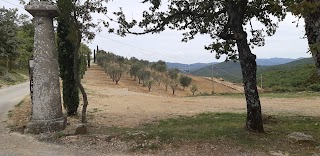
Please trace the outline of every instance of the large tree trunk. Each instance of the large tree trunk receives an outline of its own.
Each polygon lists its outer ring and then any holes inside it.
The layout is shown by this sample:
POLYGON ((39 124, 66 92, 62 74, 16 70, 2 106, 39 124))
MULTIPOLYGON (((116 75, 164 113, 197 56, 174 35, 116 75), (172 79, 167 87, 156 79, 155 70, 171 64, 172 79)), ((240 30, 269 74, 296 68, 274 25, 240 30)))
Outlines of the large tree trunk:
POLYGON ((246 32, 242 31, 243 32, 239 32, 244 36, 242 39, 237 40, 237 45, 239 53, 239 58, 241 66, 243 79, 245 95, 247 104, 247 115, 246 126, 248 130, 258 132, 264 132, 263 124, 262 119, 261 106, 258 93, 256 79, 256 73, 257 69, 256 60, 256 55, 252 54, 248 44, 246 36, 246 32))
MULTIPOLYGON (((309 47, 312 54, 313 59, 314 59, 317 70, 318 77, 320 78, 320 8, 318 8, 317 11, 312 12, 308 14, 304 17, 305 19, 305 27, 306 33, 308 40, 309 47)), ((309 2, 314 3, 320 3, 320 0, 308 0, 309 2)))
POLYGON ((252 54, 247 40, 247 33, 244 31, 243 24, 245 12, 248 4, 248 0, 244 0, 236 2, 229 0, 231 1, 227 1, 227 12, 229 16, 228 24, 233 33, 233 39, 236 40, 236 44, 238 49, 239 57, 242 73, 244 86, 244 90, 246 99, 247 107, 247 113, 246 126, 249 131, 258 132, 264 132, 262 117, 260 101, 256 84, 257 84, 256 79, 256 73, 257 69, 256 60, 256 55, 252 54))

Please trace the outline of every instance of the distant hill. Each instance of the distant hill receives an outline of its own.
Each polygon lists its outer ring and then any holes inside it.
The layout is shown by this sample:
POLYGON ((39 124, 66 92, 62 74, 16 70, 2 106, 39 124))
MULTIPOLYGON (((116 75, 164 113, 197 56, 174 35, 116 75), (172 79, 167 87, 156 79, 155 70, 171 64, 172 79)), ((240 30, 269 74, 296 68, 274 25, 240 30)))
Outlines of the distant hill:
MULTIPOLYGON (((166 62, 168 68, 176 68, 180 69, 180 70, 185 72, 189 72, 189 68, 190 68, 190 72, 193 72, 197 70, 205 67, 210 66, 213 64, 218 64, 218 62, 206 63, 202 63, 188 64, 176 63, 166 62)), ((285 58, 271 58, 267 59, 257 59, 257 65, 264 66, 270 66, 284 64, 291 62, 296 60, 297 59, 285 58)), ((232 66, 232 65, 227 63, 226 66, 232 66)), ((226 62, 221 62, 224 63, 226 62)))
MULTIPOLYGON (((224 62, 213 65, 213 73, 212 70, 212 66, 208 66, 191 72, 191 74, 199 76, 204 76, 209 77, 213 74, 214 77, 220 77, 226 80, 233 82, 242 82, 242 76, 240 64, 239 62, 234 62, 228 61, 230 62, 224 62)), ((277 70, 287 70, 301 65, 312 64, 314 63, 312 59, 313 58, 304 58, 287 63, 278 65, 270 66, 262 66, 258 65, 257 71, 257 75, 260 76, 262 72, 263 73, 269 72, 277 70)))
POLYGON ((210 63, 196 63, 192 64, 188 65, 190 64, 174 63, 166 62, 166 63, 169 69, 170 68, 176 68, 182 71, 189 72, 189 68, 191 73, 193 71, 194 71, 201 68, 205 67, 211 64, 217 64, 216 62, 210 63))
POLYGON ((271 58, 267 59, 257 59, 257 65, 264 66, 270 66, 283 64, 291 62, 296 60, 297 59, 285 58, 271 58))

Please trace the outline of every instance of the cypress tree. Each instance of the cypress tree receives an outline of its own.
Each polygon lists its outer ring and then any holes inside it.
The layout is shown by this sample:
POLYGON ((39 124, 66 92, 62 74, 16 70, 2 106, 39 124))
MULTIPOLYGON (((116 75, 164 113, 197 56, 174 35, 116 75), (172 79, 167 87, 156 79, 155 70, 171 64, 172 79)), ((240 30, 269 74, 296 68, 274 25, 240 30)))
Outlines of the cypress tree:
POLYGON ((71 6, 71 4, 68 4, 68 0, 59 0, 57 3, 59 8, 63 8, 65 9, 60 9, 60 15, 58 18, 58 26, 57 30, 58 40, 59 65, 60 69, 60 77, 62 78, 63 97, 63 105, 66 110, 68 115, 73 115, 77 113, 77 110, 79 106, 79 94, 78 85, 76 84, 74 72, 74 53, 75 47, 73 43, 68 39, 68 36, 72 29, 68 23, 71 22, 70 16, 69 16, 71 9, 65 7, 71 6))

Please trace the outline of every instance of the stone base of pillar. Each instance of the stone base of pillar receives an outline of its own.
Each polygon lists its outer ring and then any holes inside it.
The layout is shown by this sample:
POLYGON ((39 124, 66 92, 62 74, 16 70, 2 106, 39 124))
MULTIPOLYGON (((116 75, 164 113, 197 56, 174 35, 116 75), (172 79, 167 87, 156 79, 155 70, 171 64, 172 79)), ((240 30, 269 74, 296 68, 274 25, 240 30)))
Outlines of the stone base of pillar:
POLYGON ((65 129, 67 120, 66 121, 66 117, 62 117, 62 118, 53 119, 49 120, 31 120, 28 124, 25 132, 28 133, 35 134, 44 133, 42 132, 56 131, 60 131, 64 129, 65 129))

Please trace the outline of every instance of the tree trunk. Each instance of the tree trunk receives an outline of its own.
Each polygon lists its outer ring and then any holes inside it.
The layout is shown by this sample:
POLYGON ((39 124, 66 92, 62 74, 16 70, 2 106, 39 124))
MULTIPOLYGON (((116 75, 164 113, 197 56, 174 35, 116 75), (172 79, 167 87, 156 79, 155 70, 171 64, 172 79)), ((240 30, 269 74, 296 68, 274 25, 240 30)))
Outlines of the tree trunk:
POLYGON ((75 22, 77 30, 77 40, 78 38, 75 48, 76 46, 74 53, 74 62, 75 60, 74 67, 74 72, 75 76, 74 76, 77 86, 80 90, 82 95, 83 95, 83 104, 82 115, 81 122, 84 123, 86 122, 86 112, 88 103, 87 96, 86 92, 81 83, 81 81, 79 73, 79 65, 78 61, 79 55, 79 50, 82 37, 82 34, 80 30, 80 26, 75 17, 75 22))
POLYGON ((242 27, 241 25, 241 30, 240 30, 236 33, 243 37, 241 37, 236 41, 239 53, 239 58, 241 66, 245 93, 247 105, 247 113, 246 126, 248 130, 258 132, 264 132, 263 124, 262 119, 261 106, 260 102, 257 88, 256 84, 256 73, 257 69, 256 60, 256 55, 252 54, 247 41, 247 36, 246 32, 244 32, 242 27))
POLYGON ((88 68, 90 68, 90 52, 88 52, 87 56, 87 60, 88 68))
POLYGON ((7 54, 7 56, 6 59, 7 57, 6 62, 6 74, 4 75, 7 75, 10 70, 9 69, 9 58, 7 54))
POLYGON ((249 0, 242 0, 237 2, 229 0, 231 1, 227 1, 227 6, 226 6, 229 17, 228 23, 230 28, 232 32, 233 37, 232 39, 236 40, 236 44, 238 49, 239 57, 242 73, 244 86, 244 90, 246 99, 247 107, 247 112, 246 127, 249 131, 258 132, 264 132, 262 117, 260 101, 256 84, 256 73, 257 69, 256 60, 256 55, 252 54, 247 40, 247 34, 244 30, 243 26, 243 22, 245 19, 245 13, 247 9, 248 4, 249 0))
POLYGON ((81 121, 82 123, 86 123, 87 122, 86 117, 86 112, 88 104, 87 94, 86 93, 81 83, 79 83, 79 88, 83 96, 83 102, 84 102, 82 110, 81 121))
MULTIPOLYGON (((318 8, 317 11, 312 12, 305 16, 305 29, 307 37, 310 50, 312 54, 313 59, 314 59, 317 70, 317 74, 320 79, 320 28, 320 8, 318 8)), ((306 0, 312 3, 313 2, 320 3, 320 0, 306 0)))

